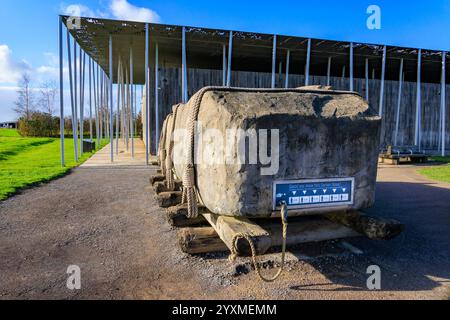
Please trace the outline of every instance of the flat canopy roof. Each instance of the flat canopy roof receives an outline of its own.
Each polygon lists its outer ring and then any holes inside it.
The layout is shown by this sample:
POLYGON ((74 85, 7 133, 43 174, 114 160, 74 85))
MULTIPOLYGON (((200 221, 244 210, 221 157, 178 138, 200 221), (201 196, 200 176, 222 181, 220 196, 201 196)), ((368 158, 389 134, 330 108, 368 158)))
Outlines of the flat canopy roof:
MULTIPOLYGON (((77 28, 71 28, 69 32, 85 52, 95 60, 105 72, 109 75, 109 36, 112 35, 113 49, 114 82, 116 82, 119 57, 128 65, 129 61, 130 46, 133 50, 134 62, 134 83, 139 84, 145 83, 145 23, 82 17, 77 28)), ((223 46, 228 44, 230 31, 195 27, 186 27, 187 63, 188 68, 213 69, 222 69, 223 57, 223 46)), ((233 31, 232 70, 263 72, 271 72, 272 68, 273 34, 233 31)), ((182 26, 149 23, 149 65, 154 67, 156 42, 158 44, 160 67, 181 67, 182 26)), ((328 57, 332 57, 331 76, 341 77, 343 66, 347 66, 346 77, 349 73, 350 42, 315 39, 311 39, 311 52, 310 75, 325 76, 327 72, 328 57)), ((308 38, 300 37, 277 35, 277 73, 279 62, 285 63, 287 50, 290 50, 290 74, 303 74, 306 60, 308 38)), ((386 80, 398 80, 400 59, 404 59, 405 80, 415 82, 417 74, 418 49, 392 46, 387 46, 386 80)), ((374 68, 377 80, 381 77, 383 45, 354 43, 354 78, 365 78, 365 58, 369 59, 370 77, 374 68)), ((422 82, 439 83, 441 78, 442 52, 431 50, 422 50, 422 82)), ((68 25, 68 16, 62 16, 63 24, 68 25)))

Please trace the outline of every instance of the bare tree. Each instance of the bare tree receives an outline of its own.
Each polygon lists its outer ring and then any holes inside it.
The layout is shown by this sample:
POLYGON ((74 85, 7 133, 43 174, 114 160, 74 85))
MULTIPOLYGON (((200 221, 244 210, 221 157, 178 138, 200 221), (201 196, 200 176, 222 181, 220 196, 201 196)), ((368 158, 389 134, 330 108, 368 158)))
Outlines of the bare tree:
POLYGON ((24 73, 19 83, 19 89, 17 92, 18 96, 15 102, 15 107, 13 110, 21 117, 29 118, 34 109, 34 94, 31 87, 31 81, 30 77, 28 73, 24 73))
POLYGON ((41 87, 40 94, 39 105, 42 109, 45 112, 51 115, 52 116, 55 110, 55 103, 58 90, 54 81, 48 81, 44 83, 43 83, 41 87))

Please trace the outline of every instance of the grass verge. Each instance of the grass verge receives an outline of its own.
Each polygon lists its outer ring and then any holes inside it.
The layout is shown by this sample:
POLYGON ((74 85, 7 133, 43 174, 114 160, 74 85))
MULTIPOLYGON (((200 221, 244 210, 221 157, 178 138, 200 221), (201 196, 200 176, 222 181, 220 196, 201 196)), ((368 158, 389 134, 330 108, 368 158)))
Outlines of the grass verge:
MULTIPOLYGON (((0 132, 0 201, 5 199, 22 189, 36 184, 49 181, 65 174, 72 168, 79 165, 92 156, 96 152, 86 153, 80 158, 78 162, 75 162, 73 150, 73 139, 65 139, 65 154, 66 166, 61 168, 60 157, 60 140, 56 138, 23 138, 15 134, 9 130, 2 129, 0 132)), ((109 142, 104 140, 97 149, 104 147, 109 142)))
POLYGON ((434 180, 446 182, 450 183, 450 157, 439 157, 435 156, 437 157, 431 157, 430 160, 436 161, 441 163, 443 165, 420 169, 417 171, 422 174, 428 178, 434 180))

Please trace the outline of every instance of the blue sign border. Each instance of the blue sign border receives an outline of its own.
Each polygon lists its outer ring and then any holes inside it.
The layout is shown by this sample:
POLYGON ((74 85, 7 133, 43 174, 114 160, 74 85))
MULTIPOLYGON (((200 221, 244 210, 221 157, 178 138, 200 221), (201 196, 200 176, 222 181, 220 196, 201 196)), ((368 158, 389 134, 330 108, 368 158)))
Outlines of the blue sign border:
POLYGON ((277 203, 277 186, 282 185, 292 185, 315 184, 313 183, 320 184, 346 182, 351 184, 351 191, 344 193, 349 195, 349 201, 331 201, 327 202, 315 203, 308 204, 304 203, 296 205, 287 203, 289 209, 293 210, 300 209, 318 208, 325 207, 340 207, 344 206, 353 205, 354 201, 354 185, 355 179, 351 177, 346 178, 340 178, 318 179, 291 180, 277 180, 273 182, 273 210, 278 210, 281 208, 277 203))

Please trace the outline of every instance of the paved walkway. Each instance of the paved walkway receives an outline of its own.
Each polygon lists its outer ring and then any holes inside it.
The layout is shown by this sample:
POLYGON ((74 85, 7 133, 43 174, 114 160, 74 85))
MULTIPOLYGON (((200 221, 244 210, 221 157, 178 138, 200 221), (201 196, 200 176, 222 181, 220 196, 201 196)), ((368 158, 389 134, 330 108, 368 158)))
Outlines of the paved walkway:
MULTIPOLYGON (((145 166, 145 145, 143 141, 139 139, 134 139, 134 157, 132 153, 131 139, 128 145, 128 149, 123 139, 118 139, 120 141, 114 140, 113 152, 114 150, 114 161, 115 162, 111 163, 111 158, 110 153, 111 149, 109 144, 99 151, 83 164, 80 166, 83 168, 95 167, 116 166, 145 166), (118 144, 118 150, 115 148, 118 144)), ((150 160, 154 159, 156 157, 150 157, 150 160)))

